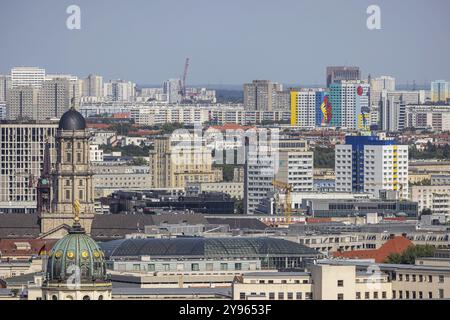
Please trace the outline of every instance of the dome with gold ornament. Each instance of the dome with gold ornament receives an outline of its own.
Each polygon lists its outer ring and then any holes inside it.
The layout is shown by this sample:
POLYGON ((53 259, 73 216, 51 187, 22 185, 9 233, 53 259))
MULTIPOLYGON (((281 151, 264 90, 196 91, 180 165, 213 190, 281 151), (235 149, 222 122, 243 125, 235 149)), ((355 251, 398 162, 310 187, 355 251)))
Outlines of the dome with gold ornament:
POLYGON ((59 282, 70 279, 74 275, 78 274, 82 283, 102 282, 108 280, 106 271, 106 267, 103 252, 98 245, 85 231, 80 225, 78 216, 75 216, 75 221, 68 234, 57 242, 49 253, 48 258, 46 274, 46 281, 51 282, 59 282))

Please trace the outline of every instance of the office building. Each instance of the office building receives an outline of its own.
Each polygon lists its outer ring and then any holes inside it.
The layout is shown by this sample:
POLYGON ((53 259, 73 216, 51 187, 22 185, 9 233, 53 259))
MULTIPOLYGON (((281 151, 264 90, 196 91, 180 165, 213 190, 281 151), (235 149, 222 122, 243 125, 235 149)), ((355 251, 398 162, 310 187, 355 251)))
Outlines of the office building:
POLYGON ((222 180, 222 170, 212 168, 213 161, 211 152, 208 148, 204 138, 196 135, 196 133, 182 133, 158 137, 153 140, 153 145, 149 156, 151 183, 151 188, 184 188, 188 182, 217 182, 222 180))
POLYGON ((395 140, 381 140, 375 136, 347 136, 345 139, 345 144, 336 146, 335 164, 336 180, 336 191, 372 193, 375 197, 379 197, 382 190, 392 190, 397 192, 399 198, 404 199, 408 198, 408 145, 399 145, 395 140))
POLYGON ((274 106, 274 102, 277 92, 282 91, 282 85, 278 83, 266 80, 255 80, 251 83, 245 83, 243 87, 244 95, 244 109, 249 110, 272 111, 274 106))
POLYGON ((34 88, 40 88, 42 84, 45 79, 45 69, 34 67, 16 67, 11 69, 11 82, 13 88, 23 86, 30 86, 34 88))
POLYGON ((448 82, 444 80, 439 80, 431 82, 431 101, 434 102, 442 102, 446 103, 447 101, 450 97, 450 93, 449 88, 450 90, 449 82, 448 82))
POLYGON ((330 125, 336 127, 341 127, 353 130, 368 130, 370 123, 370 116, 369 99, 370 85, 362 81, 350 81, 342 80, 341 82, 330 84, 330 102, 332 106, 332 117, 330 125))
POLYGON ((50 149, 50 156, 52 167, 56 160, 56 156, 54 139, 58 123, 22 122, 0 122, 0 161, 1 165, 0 172, 0 212, 13 213, 28 213, 35 212, 37 204, 36 185, 37 180, 40 176, 44 165, 44 151, 46 141, 49 141, 50 149))
POLYGON ((330 66, 332 67, 327 67, 326 72, 326 82, 327 88, 329 88, 331 84, 338 83, 342 80, 356 80, 356 81, 361 79, 361 75, 359 67, 345 66, 330 66))

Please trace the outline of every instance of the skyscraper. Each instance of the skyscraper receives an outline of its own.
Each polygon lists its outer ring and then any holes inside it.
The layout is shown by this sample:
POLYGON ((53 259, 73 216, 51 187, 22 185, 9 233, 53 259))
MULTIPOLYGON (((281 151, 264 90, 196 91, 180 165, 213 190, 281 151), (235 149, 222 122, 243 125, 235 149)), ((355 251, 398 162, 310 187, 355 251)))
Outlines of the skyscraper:
POLYGON ((77 94, 74 90, 73 84, 71 84, 70 80, 62 78, 56 78, 44 81, 39 91, 38 100, 38 110, 36 119, 41 120, 53 118, 59 118, 71 107, 71 100, 77 96, 77 94))
POLYGON ((378 197, 381 190, 390 190, 397 191, 400 198, 406 199, 408 195, 408 145, 399 145, 395 140, 382 140, 375 136, 347 136, 345 140, 345 144, 336 146, 335 164, 336 182, 336 191, 353 192, 366 192, 378 197))
POLYGON ((274 107, 275 101, 275 96, 277 92, 282 91, 282 85, 278 83, 266 80, 255 80, 251 83, 245 83, 243 87, 244 95, 244 105, 245 109, 249 110, 272 111, 274 107))
POLYGON ((341 82, 330 84, 330 102, 332 106, 332 114, 331 125, 337 127, 342 127, 354 130, 356 129, 365 130, 369 129, 370 123, 369 94, 369 84, 362 81, 346 81, 342 80, 341 82))
POLYGON ((331 66, 326 68, 326 83, 328 89, 332 83, 337 83, 342 80, 360 80, 361 76, 359 67, 347 66, 331 66))
POLYGON ((449 86, 449 82, 448 82, 444 80, 439 80, 431 82, 431 96, 432 102, 447 102, 447 101, 450 97, 449 86))
POLYGON ((31 86, 35 88, 39 88, 42 84, 45 79, 45 69, 34 67, 16 67, 11 69, 11 75, 12 87, 27 86, 31 86))

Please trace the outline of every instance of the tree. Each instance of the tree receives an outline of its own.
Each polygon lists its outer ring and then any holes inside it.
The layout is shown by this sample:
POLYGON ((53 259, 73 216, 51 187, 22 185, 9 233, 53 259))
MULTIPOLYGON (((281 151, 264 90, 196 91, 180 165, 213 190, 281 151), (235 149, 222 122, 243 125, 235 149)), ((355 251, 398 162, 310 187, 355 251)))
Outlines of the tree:
POLYGON ((433 257, 436 250, 434 246, 428 245, 410 245, 404 252, 400 254, 396 253, 389 255, 385 262, 395 264, 415 264, 416 259, 424 257, 433 257))
POLYGON ((314 150, 314 167, 317 168, 334 168, 335 164, 335 153, 334 149, 330 148, 316 147, 314 150))
POLYGON ((140 166, 144 166, 149 164, 147 160, 146 160, 142 157, 134 157, 132 161, 132 165, 140 166))
POLYGON ((424 208, 421 213, 421 215, 432 215, 432 210, 428 208, 424 208))

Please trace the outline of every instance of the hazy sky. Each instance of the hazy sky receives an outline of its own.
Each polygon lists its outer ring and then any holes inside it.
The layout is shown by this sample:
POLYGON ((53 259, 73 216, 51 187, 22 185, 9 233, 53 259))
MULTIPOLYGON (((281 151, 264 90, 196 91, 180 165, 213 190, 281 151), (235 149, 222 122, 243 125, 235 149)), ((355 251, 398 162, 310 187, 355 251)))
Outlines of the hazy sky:
POLYGON ((69 73, 84 77, 89 73, 99 73, 107 79, 120 78, 140 83, 155 84, 181 75, 186 57, 192 59, 187 84, 238 84, 256 79, 269 79, 285 83, 324 84, 326 65, 359 65, 365 77, 370 72, 373 76, 385 74, 395 76, 399 84, 416 80, 418 84, 437 79, 450 79, 450 33, 450 0, 176 0, 0 0, 0 73, 9 73, 10 67, 22 65, 43 67, 50 73, 69 73), (81 30, 69 30, 66 26, 66 7, 76 3, 81 9, 81 30), (380 5, 382 30, 368 30, 366 8, 372 4, 380 5))

